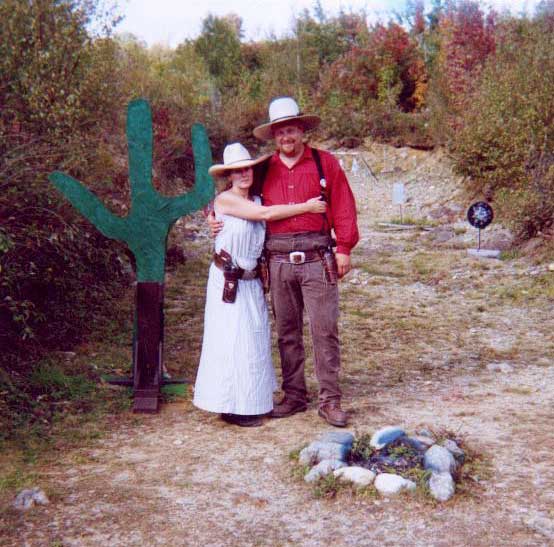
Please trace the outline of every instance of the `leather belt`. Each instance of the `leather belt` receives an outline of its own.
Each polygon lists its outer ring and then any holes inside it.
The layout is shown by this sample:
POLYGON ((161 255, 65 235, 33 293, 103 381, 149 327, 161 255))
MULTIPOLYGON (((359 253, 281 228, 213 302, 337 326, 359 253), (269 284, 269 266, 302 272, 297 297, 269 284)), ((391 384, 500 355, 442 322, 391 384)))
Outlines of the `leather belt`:
POLYGON ((313 262, 321 260, 321 255, 320 251, 316 250, 309 250, 305 251, 295 251, 288 253, 270 252, 269 255, 270 261, 280 262, 283 263, 300 264, 313 262))
MULTIPOLYGON (((233 267, 233 269, 236 273, 238 279, 246 280, 250 280, 254 279, 258 277, 258 269, 250 270, 245 270, 239 267, 233 267)), ((228 263, 218 254, 214 252, 213 257, 214 264, 221 270, 225 271, 228 263)))

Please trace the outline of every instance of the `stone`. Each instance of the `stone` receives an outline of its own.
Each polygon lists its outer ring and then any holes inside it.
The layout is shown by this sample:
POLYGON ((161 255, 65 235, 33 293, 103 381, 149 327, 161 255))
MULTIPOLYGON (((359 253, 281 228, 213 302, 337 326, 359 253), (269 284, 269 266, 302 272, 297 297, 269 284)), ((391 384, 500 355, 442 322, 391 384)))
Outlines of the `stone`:
POLYGON ((457 464, 452 454, 445 448, 435 444, 427 450, 424 456, 424 468, 438 473, 445 472, 451 473, 455 471, 457 464))
POLYGON ((432 442, 426 443, 422 441, 416 437, 406 436, 403 440, 405 444, 406 444, 415 450, 419 452, 423 452, 429 448, 435 442, 431 439, 426 439, 432 442))
POLYGON ((367 486, 373 482, 375 478, 375 473, 369 470, 362 467, 356 466, 349 466, 340 468, 334 471, 334 475, 342 480, 349 481, 357 485, 362 487, 367 486))
POLYGON ((370 441, 370 446, 379 450, 383 448, 387 445, 393 442, 399 438, 405 435, 405 433, 400 427, 392 426, 387 426, 375 432, 372 437, 370 441))
POLYGON ((13 503, 13 508, 20 510, 27 510, 36 505, 46 505, 50 503, 44 491, 37 487, 34 488, 22 490, 16 497, 13 503))
POLYGON ((432 232, 432 236, 434 241, 437 243, 443 243, 448 241, 452 239, 455 235, 455 233, 451 230, 438 229, 438 230, 432 232))
POLYGON ((315 466, 305 475, 304 480, 307 482, 314 482, 323 477, 329 474, 339 468, 346 467, 346 462, 339 460, 327 459, 320 462, 315 466))
POLYGON ((535 512, 523 519, 525 524, 531 529, 549 539, 554 540, 554 520, 545 514, 539 512, 535 512))
POLYGON ((343 432, 335 431, 330 431, 323 434, 318 440, 319 442, 326 443, 330 442, 346 446, 352 447, 355 438, 353 433, 347 431, 343 432))
POLYGON ((351 446, 340 444, 333 442, 328 442, 314 441, 307 447, 302 450, 299 455, 299 462, 304 465, 311 465, 316 464, 324 460, 335 460, 346 461, 351 450, 351 446))
POLYGON ((394 495, 404 490, 413 490, 417 487, 415 483, 400 476, 395 474, 386 473, 382 473, 376 476, 374 486, 382 495, 394 495))
POLYGON ((310 445, 301 450, 299 454, 299 463, 303 465, 307 465, 311 466, 316 463, 317 455, 317 451, 310 445))
POLYGON ((465 454, 463 450, 458 446, 456 442, 450 439, 446 439, 441 445, 445 448, 454 456, 456 460, 463 463, 465 459, 465 454))
POLYGON ((487 250, 483 249, 468 249, 467 251, 468 255, 477 258, 487 258, 500 259, 501 250, 495 250, 491 249, 487 250))
POLYGON ((487 370, 497 372, 508 373, 513 372, 514 368, 509 364, 505 362, 500 362, 502 363, 490 363, 486 366, 487 370))
POLYGON ((454 495, 455 489, 454 481, 450 473, 446 472, 433 472, 429 480, 429 489, 432 497, 439 501, 443 502, 448 500, 454 495))

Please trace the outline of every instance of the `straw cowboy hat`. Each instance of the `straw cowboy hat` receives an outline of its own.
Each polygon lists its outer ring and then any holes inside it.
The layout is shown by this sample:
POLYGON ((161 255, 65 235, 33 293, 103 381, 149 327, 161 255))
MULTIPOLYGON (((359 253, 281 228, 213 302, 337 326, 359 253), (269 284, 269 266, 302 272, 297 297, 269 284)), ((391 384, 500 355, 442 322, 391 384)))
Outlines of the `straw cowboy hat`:
POLYGON ((261 162, 269 157, 269 153, 253 160, 248 150, 240 143, 237 142, 226 145, 223 155, 223 164, 216 164, 211 166, 208 171, 210 175, 217 177, 223 177, 227 175, 229 171, 253 166, 261 162))
POLYGON ((255 128, 253 131, 254 136, 262 140, 268 140, 272 138, 272 127, 283 122, 295 120, 300 122, 306 131, 314 128, 318 126, 320 122, 320 118, 315 115, 308 115, 301 113, 298 105, 294 99, 290 97, 280 97, 273 100, 269 106, 269 117, 270 121, 255 128))

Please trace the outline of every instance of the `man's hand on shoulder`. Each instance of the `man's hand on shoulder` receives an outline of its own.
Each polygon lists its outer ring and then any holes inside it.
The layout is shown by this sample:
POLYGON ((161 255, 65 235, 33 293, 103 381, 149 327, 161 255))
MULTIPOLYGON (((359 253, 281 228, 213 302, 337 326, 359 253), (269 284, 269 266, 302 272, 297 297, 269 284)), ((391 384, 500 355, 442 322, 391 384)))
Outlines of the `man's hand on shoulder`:
POLYGON ((223 221, 218 221, 215 216, 215 214, 212 210, 207 216, 207 221, 209 226, 211 238, 215 238, 218 234, 223 228, 223 221))
POLYGON ((337 265, 338 277, 341 278, 348 273, 351 269, 351 262, 350 255, 339 253, 335 254, 337 265))

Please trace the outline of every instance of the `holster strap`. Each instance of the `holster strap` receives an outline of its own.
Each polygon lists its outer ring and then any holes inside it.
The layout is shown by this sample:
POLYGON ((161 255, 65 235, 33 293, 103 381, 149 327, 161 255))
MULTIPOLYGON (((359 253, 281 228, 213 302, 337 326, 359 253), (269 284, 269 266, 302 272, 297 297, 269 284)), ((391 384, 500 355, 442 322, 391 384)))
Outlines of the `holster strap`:
POLYGON ((258 269, 250 270, 245 270, 239 267, 230 265, 228 260, 215 252, 213 255, 213 261, 217 268, 224 271, 227 269, 232 269, 237 279, 250 280, 254 279, 258 277, 258 269))

